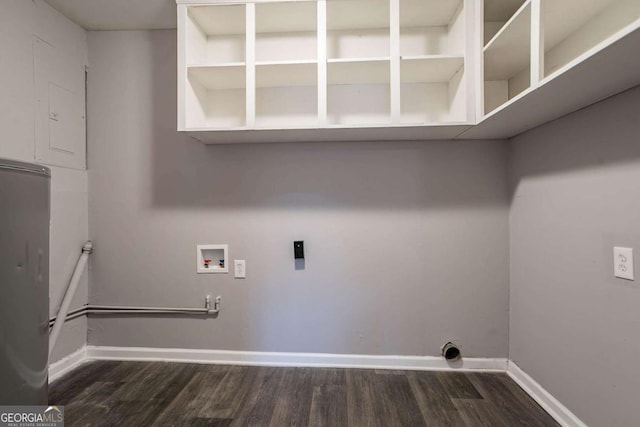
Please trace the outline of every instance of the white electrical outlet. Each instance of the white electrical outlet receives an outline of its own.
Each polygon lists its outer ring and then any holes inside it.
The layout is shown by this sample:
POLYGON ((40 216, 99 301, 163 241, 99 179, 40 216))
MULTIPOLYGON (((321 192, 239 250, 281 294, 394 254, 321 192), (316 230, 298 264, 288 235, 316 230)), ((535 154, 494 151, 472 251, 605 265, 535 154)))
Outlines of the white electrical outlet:
POLYGON ((234 266, 235 278, 246 278, 246 264, 245 260, 234 260, 234 266))
POLYGON ((633 248, 614 247, 614 276, 620 278, 634 281, 634 271, 633 248))

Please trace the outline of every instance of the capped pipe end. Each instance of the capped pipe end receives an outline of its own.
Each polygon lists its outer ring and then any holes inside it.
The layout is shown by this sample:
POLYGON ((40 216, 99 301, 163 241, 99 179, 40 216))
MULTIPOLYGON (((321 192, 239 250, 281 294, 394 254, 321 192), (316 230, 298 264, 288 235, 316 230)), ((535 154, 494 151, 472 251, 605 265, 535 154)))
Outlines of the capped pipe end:
POLYGON ((442 354, 442 355, 445 359, 449 361, 453 361, 457 360, 461 357, 461 353, 459 348, 453 343, 452 342, 448 342, 441 348, 442 354))
POLYGON ((83 245, 82 252, 85 253, 92 253, 94 249, 94 247, 93 242, 89 240, 83 245))

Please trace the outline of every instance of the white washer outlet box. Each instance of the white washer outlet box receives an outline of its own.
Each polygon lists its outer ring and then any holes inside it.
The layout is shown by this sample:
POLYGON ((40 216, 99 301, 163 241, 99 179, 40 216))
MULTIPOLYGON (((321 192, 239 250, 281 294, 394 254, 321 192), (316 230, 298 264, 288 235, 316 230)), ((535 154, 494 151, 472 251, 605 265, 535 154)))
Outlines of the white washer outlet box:
POLYGON ((614 247, 614 273, 615 277, 634 281, 634 269, 633 248, 619 247, 614 247))

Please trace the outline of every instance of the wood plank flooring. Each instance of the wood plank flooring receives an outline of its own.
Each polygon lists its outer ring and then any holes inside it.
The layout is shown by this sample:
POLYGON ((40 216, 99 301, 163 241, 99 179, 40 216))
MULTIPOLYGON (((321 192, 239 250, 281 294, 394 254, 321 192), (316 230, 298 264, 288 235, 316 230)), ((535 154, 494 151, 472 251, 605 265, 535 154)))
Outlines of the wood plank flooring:
POLYGON ((504 373, 479 373, 302 368, 251 367, 148 362, 95 361, 84 365, 50 385, 49 400, 51 404, 65 405, 66 426, 305 426, 320 427, 331 426, 403 427, 436 426, 559 426, 556 422, 504 373))

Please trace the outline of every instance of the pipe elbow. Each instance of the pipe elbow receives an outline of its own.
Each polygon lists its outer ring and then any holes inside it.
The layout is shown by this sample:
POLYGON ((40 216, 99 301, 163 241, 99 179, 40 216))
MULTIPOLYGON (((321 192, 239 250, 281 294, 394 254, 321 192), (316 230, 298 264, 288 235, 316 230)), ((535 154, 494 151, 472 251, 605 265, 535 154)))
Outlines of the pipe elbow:
POLYGON ((218 314, 220 310, 221 300, 221 296, 217 296, 214 301, 213 310, 211 307, 211 301, 209 296, 207 296, 206 304, 207 312, 208 315, 216 315, 218 314))

